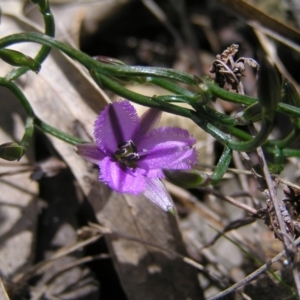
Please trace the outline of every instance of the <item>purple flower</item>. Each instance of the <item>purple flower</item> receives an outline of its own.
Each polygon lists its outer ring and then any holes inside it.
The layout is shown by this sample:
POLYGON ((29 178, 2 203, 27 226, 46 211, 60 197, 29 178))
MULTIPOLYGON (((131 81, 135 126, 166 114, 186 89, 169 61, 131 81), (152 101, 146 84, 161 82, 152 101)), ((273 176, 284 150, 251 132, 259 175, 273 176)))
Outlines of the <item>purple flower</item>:
POLYGON ((149 109, 140 119, 133 106, 126 100, 122 100, 108 105, 102 112, 97 119, 94 126, 94 130, 95 144, 83 144, 77 145, 77 153, 86 159, 98 165, 100 169, 99 180, 104 182, 117 192, 135 194, 143 193, 152 201, 164 210, 172 210, 173 204, 171 199, 160 179, 164 178, 163 169, 176 170, 176 169, 185 170, 190 169, 197 159, 197 152, 191 147, 195 143, 195 139, 189 135, 188 131, 174 127, 167 127, 153 128, 157 125, 162 111, 155 109, 149 109))

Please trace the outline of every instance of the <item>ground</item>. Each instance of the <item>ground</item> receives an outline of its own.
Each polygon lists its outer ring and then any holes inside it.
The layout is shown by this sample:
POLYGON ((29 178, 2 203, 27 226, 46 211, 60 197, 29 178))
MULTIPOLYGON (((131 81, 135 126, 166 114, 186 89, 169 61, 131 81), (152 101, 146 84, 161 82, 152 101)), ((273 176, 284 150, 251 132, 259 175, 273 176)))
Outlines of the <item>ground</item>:
MULTIPOLYGON (((298 237, 299 157, 285 158, 282 163, 283 170, 277 177, 271 176, 280 203, 289 198, 281 212, 287 233, 282 238, 280 225, 272 206, 267 206, 270 192, 259 167, 263 165, 256 151, 249 153, 249 162, 235 150, 229 169, 218 184, 186 189, 165 180, 165 185, 175 203, 175 215, 163 211, 141 195, 136 196, 117 194, 98 180, 98 168, 77 155, 73 146, 37 129, 24 156, 18 161, 0 160, 0 293, 1 299, 192 299, 296 299, 299 289, 297 264, 292 262, 298 249, 295 245, 286 257, 283 245, 298 237), (230 293, 214 296, 237 283, 230 293), (258 271, 271 260, 268 270, 258 271)), ((55 38, 103 61, 104 55, 132 65, 173 68, 199 77, 210 76, 223 88, 222 79, 218 80, 212 66, 222 71, 224 66, 216 57, 233 44, 240 45, 234 60, 244 57, 245 67, 241 81, 246 95, 256 98, 258 87, 257 74, 254 61, 260 64, 267 56, 279 73, 299 90, 299 74, 300 10, 296 1, 232 1, 228 0, 154 1, 54 1, 49 2, 56 26, 55 38)), ((88 142, 93 141, 93 124, 96 117, 109 102, 117 100, 121 97, 93 81, 84 67, 54 49, 44 62, 39 73, 28 72, 14 81, 27 98, 36 116, 59 130, 88 142)), ((0 0, 1 14, 0 38, 19 32, 44 32, 43 17, 37 6, 27 1, 16 0, 10 1, 0 0)), ((190 120, 176 115, 164 113, 159 126, 175 126, 187 129, 197 140, 198 163, 194 168, 210 175, 219 161, 224 146, 190 120)), ((1 82, 0 97, 0 144, 22 140, 26 114, 19 101, 1 82)), ((270 139, 284 139, 292 130, 294 124, 287 115, 277 113, 270 139)), ((234 116, 243 109, 243 105, 216 99, 209 106, 228 116, 234 116)), ((126 82, 125 86, 131 90, 151 97, 162 95, 163 89, 153 85, 126 82)), ((34 57, 40 46, 32 43, 20 43, 12 48, 34 57)), ((5 77, 13 67, 1 61, 1 77, 5 77)), ((267 91, 277 88, 265 80, 263 84, 267 91)), ((228 85, 233 93, 242 91, 234 84, 228 85)), ((299 149, 299 139, 295 138, 291 148, 299 149)), ((268 162, 274 162, 274 156, 266 154, 268 162)), ((136 106, 140 115, 147 108, 136 106)), ((255 122, 256 130, 260 128, 260 122, 255 122)))

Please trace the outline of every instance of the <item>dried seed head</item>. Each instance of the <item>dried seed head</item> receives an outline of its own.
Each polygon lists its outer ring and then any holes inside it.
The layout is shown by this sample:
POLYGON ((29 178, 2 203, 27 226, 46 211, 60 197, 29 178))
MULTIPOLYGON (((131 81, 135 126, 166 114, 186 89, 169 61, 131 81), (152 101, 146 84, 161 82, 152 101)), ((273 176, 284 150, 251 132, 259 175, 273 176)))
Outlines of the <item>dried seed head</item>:
POLYGON ((243 86, 241 82, 241 78, 245 70, 245 63, 257 70, 259 69, 259 65, 254 59, 250 58, 241 57, 235 62, 233 58, 238 51, 239 45, 233 44, 227 48, 223 53, 217 55, 215 60, 209 71, 212 73, 215 73, 215 80, 218 85, 223 88, 229 90, 234 91, 240 94, 244 94, 243 86))

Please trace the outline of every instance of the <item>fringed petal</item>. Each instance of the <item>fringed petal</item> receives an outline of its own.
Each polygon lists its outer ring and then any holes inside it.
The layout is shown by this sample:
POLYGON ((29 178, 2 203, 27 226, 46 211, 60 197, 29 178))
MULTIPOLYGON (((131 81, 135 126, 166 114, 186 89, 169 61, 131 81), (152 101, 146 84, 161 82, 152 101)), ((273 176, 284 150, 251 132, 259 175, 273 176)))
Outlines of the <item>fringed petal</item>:
POLYGON ((110 157, 106 157, 101 161, 100 166, 100 172, 99 179, 107 184, 114 190, 118 192, 123 193, 138 194, 144 191, 145 187, 145 180, 143 176, 137 172, 139 170, 130 170, 129 168, 122 166, 119 162, 112 161, 110 157))
POLYGON ((140 157, 138 164, 139 167, 147 170, 158 169, 190 169, 192 165, 196 163, 197 159, 197 151, 191 147, 195 143, 195 139, 189 135, 188 131, 179 128, 163 127, 152 130, 144 139, 139 142, 137 146, 140 157))
POLYGON ((135 109, 128 100, 123 100, 108 105, 101 113, 97 119, 94 125, 94 134, 96 143, 102 151, 110 155, 114 153, 118 149, 120 145, 132 139, 133 134, 137 131, 140 125, 140 121, 135 109))
POLYGON ((85 159, 95 164, 97 164, 99 165, 101 160, 105 157, 105 155, 97 145, 93 143, 88 143, 86 144, 80 144, 76 145, 75 150, 77 154, 81 156, 85 159))

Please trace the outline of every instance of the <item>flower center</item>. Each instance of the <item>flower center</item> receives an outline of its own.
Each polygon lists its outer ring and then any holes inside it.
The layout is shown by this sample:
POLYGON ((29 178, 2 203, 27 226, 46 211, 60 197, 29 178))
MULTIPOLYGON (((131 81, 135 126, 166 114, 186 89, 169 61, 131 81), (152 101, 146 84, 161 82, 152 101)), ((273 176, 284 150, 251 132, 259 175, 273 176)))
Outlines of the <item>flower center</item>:
POLYGON ((116 151, 114 156, 117 161, 127 166, 132 168, 136 167, 136 162, 140 157, 138 153, 137 154, 137 149, 135 145, 132 140, 130 140, 125 143, 119 146, 118 150, 116 151))

